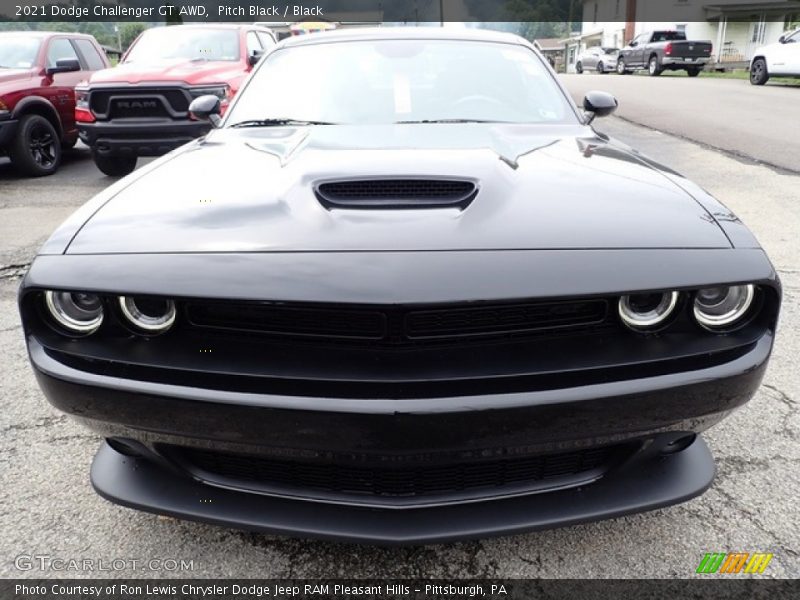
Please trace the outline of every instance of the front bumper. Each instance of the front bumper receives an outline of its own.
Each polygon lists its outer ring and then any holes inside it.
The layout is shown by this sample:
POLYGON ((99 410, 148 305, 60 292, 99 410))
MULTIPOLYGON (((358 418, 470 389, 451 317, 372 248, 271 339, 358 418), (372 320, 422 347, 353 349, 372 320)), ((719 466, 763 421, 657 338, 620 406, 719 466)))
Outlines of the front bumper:
POLYGON ((223 391, 129 380, 78 371, 52 358, 34 339, 29 338, 30 355, 41 387, 54 406, 71 414, 133 456, 124 456, 108 447, 101 448, 92 471, 92 483, 103 497, 126 506, 240 528, 304 536, 386 543, 429 543, 467 537, 507 534, 612 517, 670 505, 701 494, 713 481, 713 462, 704 443, 692 437, 717 422, 750 398, 762 379, 772 343, 772 335, 765 335, 745 354, 728 363, 697 371, 555 390, 481 396, 416 399, 358 399, 310 398, 223 391), (377 468, 374 460, 406 461, 455 460, 477 461, 606 447, 627 444, 631 451, 618 461, 601 470, 509 493, 483 490, 478 496, 409 503, 401 499, 380 503, 362 502, 345 494, 254 485, 230 479, 210 478, 171 459, 170 448, 194 448, 215 452, 245 453, 263 459, 286 459, 307 464, 324 463, 334 456, 377 468))
POLYGON ((237 492, 180 478, 150 461, 124 456, 104 444, 95 458, 91 472, 92 483, 97 493, 108 500, 131 508, 224 526, 278 534, 384 544, 408 544, 439 543, 453 540, 511 534, 604 519, 658 508, 688 500, 701 494, 710 486, 715 472, 713 459, 705 443, 699 438, 683 451, 657 459, 641 462, 586 487, 484 502, 396 511, 306 502, 237 492))
POLYGON ((189 120, 155 119, 130 119, 123 123, 118 121, 87 123, 79 123, 78 127, 80 140, 92 148, 95 153, 104 156, 161 156, 207 133, 211 126, 205 122, 189 120))

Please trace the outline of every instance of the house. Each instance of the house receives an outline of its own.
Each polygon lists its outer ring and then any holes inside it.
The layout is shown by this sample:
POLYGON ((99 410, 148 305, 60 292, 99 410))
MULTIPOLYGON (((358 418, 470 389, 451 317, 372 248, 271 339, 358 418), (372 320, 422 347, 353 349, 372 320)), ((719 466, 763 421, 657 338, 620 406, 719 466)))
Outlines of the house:
POLYGON ((534 40, 534 45, 547 59, 556 71, 560 72, 563 71, 565 59, 565 41, 559 38, 540 38, 534 40))
POLYGON ((583 0, 583 20, 581 32, 565 40, 567 71, 572 73, 578 56, 587 48, 597 45, 621 48, 638 34, 657 29, 673 29, 685 32, 688 38, 713 42, 714 68, 746 67, 754 52, 759 46, 776 41, 789 26, 800 17, 800 0, 669 0, 583 0))

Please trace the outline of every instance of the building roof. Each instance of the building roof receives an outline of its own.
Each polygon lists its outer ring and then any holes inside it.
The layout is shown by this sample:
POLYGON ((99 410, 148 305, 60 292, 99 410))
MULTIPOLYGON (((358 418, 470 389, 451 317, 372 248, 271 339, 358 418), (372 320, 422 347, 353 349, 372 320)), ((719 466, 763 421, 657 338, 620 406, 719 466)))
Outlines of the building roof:
POLYGON ((559 38, 538 38, 535 41, 539 46, 542 50, 563 50, 565 42, 559 38))

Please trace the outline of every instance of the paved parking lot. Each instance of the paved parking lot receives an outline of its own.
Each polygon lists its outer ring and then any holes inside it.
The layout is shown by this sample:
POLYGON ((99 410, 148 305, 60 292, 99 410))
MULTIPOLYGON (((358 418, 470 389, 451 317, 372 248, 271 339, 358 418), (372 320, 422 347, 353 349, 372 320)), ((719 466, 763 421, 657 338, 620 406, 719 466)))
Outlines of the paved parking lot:
MULTIPOLYGON (((114 506, 92 493, 87 474, 98 440, 50 407, 41 395, 28 366, 15 305, 18 276, 45 236, 72 210, 111 181, 95 170, 85 150, 77 150, 57 176, 38 180, 18 179, 7 164, 0 164, 0 370, 2 406, 0 420, 0 577, 93 576, 93 572, 20 571, 14 566, 15 556, 37 554, 68 559, 172 559, 193 561, 192 573, 160 572, 162 576, 235 577, 669 577, 690 577, 705 552, 773 552, 775 556, 765 576, 800 577, 800 468, 800 379, 796 357, 800 355, 800 236, 800 177, 727 156, 674 137, 612 118, 598 122, 598 129, 620 138, 696 180, 733 209, 750 225, 770 254, 786 286, 781 328, 766 381, 753 401, 706 436, 720 466, 714 486, 704 496, 680 506, 609 521, 520 536, 436 546, 390 549, 278 538, 163 518, 114 506)), ((102 576, 152 576, 156 573, 127 569, 98 573, 102 576)))
POLYGON ((800 172, 800 121, 797 117, 797 108, 800 103, 800 86, 787 84, 785 80, 776 79, 763 87, 752 86, 747 80, 707 78, 690 78, 680 71, 673 75, 666 74, 656 78, 642 74, 623 76, 590 74, 560 76, 579 104, 587 90, 602 90, 614 94, 620 102, 619 116, 634 123, 644 125, 744 157, 754 158, 765 163, 800 172))

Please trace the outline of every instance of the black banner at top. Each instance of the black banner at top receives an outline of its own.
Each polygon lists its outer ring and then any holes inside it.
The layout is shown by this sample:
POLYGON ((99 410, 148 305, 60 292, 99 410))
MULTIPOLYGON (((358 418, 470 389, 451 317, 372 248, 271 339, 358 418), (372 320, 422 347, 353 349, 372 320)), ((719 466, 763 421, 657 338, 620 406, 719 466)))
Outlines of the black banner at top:
POLYGON ((617 22, 695 22, 719 19, 753 21, 791 21, 800 17, 800 0, 423 0, 229 0, 61 0, 57 1, 31 0, 0 0, 0 21, 87 22, 105 21, 110 22, 134 21, 155 22, 249 22, 290 23, 304 20, 344 23, 489 22, 584 22, 594 23, 617 22))

